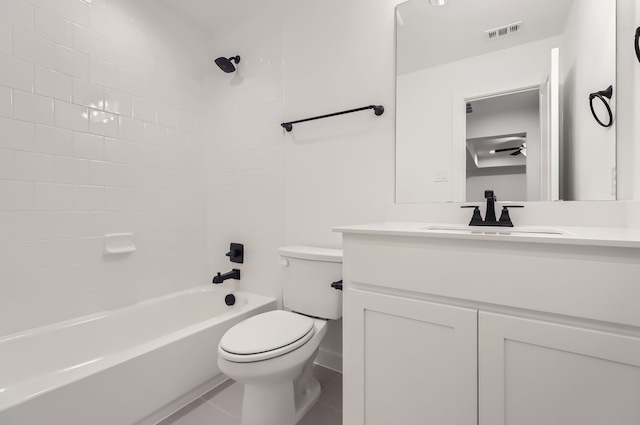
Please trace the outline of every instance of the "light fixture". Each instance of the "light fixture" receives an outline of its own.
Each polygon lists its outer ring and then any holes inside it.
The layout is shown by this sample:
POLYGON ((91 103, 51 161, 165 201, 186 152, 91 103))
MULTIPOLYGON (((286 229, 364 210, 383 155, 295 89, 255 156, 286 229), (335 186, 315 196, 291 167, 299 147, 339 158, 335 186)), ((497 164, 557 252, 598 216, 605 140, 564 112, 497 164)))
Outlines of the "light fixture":
POLYGON ((443 6, 450 0, 429 0, 429 3, 433 6, 443 6))

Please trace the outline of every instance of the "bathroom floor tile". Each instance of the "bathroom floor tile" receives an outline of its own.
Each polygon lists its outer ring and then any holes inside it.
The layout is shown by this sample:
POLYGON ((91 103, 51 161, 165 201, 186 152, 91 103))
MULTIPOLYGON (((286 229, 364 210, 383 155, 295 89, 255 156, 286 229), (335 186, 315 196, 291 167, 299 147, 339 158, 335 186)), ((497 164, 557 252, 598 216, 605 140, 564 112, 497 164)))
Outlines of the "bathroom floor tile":
POLYGON ((311 409, 300 421, 297 425, 342 425, 342 412, 321 403, 316 403, 311 409))
POLYGON ((215 406, 206 402, 202 399, 198 399, 187 406, 172 415, 156 425, 206 425, 210 424, 223 425, 240 425, 239 419, 230 416, 215 406))
POLYGON ((316 364, 314 364, 312 370, 313 375, 319 382, 323 390, 335 379, 341 374, 335 371, 316 364))
POLYGON ((202 396, 202 399, 212 404, 225 412, 229 415, 236 418, 240 418, 241 414, 243 393, 243 386, 236 382, 230 380, 228 385, 220 391, 217 391, 219 387, 202 396))
POLYGON ((337 377, 333 380, 325 387, 323 385, 321 396, 317 404, 323 404, 341 412, 342 410, 342 374, 337 374, 337 377))
MULTIPOLYGON (((241 384, 229 380, 196 400, 156 425, 240 425, 240 417, 242 405, 243 388, 241 384)), ((315 364, 312 373, 320 383, 322 388, 322 393, 320 399, 297 425, 342 425, 342 374, 315 364)))

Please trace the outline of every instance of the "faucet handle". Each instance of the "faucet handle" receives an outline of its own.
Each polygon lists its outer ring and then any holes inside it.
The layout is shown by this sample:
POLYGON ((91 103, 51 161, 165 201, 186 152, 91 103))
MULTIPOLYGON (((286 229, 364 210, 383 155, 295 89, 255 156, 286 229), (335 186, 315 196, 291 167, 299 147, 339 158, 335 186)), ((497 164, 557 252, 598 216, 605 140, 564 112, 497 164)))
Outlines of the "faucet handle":
POLYGON ((468 206, 461 206, 461 208, 474 208, 473 214, 470 222, 469 225, 477 225, 478 223, 482 223, 483 221, 480 210, 478 205, 470 205, 468 206))
POLYGON ((524 206, 522 205, 506 205, 502 207, 501 217, 500 215, 499 223, 504 223, 503 225, 510 227, 514 227, 510 217, 508 209, 511 208, 524 208, 524 206))
POLYGON ((230 250, 224 255, 228 256, 230 261, 236 263, 243 263, 244 259, 244 248, 243 244, 235 243, 230 243, 230 250))

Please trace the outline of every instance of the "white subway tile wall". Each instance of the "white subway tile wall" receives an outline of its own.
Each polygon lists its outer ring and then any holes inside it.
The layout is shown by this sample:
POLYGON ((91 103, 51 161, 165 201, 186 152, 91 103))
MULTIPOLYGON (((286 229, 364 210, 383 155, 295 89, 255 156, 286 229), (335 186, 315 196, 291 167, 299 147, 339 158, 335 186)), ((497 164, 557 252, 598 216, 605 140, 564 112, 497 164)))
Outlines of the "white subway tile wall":
MULTIPOLYGON (((208 169, 206 205, 207 213, 207 233, 212 270, 226 272, 230 264, 224 255, 228 250, 230 241, 244 243, 246 252, 241 281, 230 283, 240 289, 277 298, 282 298, 281 269, 277 248, 284 245, 284 225, 285 217, 284 144, 286 140, 281 129, 283 102, 283 35, 279 8, 263 10, 248 22, 236 23, 219 41, 215 56, 242 56, 235 73, 227 74, 216 68, 211 82, 212 104, 207 121, 213 136, 207 152, 208 169)), ((178 129, 181 124, 181 112, 178 110, 178 129)), ((158 109, 158 118, 163 113, 158 109)))
POLYGON ((204 75, 213 72, 205 37, 150 0, 1 0, 0 5, 0 336, 24 329, 124 305, 207 282, 204 167, 206 90, 204 75), (128 256, 111 258, 103 256, 104 233, 134 232, 138 251, 128 256))

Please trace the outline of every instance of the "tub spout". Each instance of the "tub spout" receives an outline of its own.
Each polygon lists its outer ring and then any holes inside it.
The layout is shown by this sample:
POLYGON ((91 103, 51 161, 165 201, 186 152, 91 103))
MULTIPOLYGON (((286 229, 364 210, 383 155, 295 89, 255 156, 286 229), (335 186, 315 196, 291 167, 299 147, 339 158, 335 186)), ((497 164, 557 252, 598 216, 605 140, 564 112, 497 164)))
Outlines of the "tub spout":
POLYGON ((232 271, 222 274, 218 272, 216 276, 213 277, 213 279, 212 283, 217 284, 219 284, 223 282, 228 279, 235 279, 240 280, 240 270, 238 269, 232 269, 232 271))

